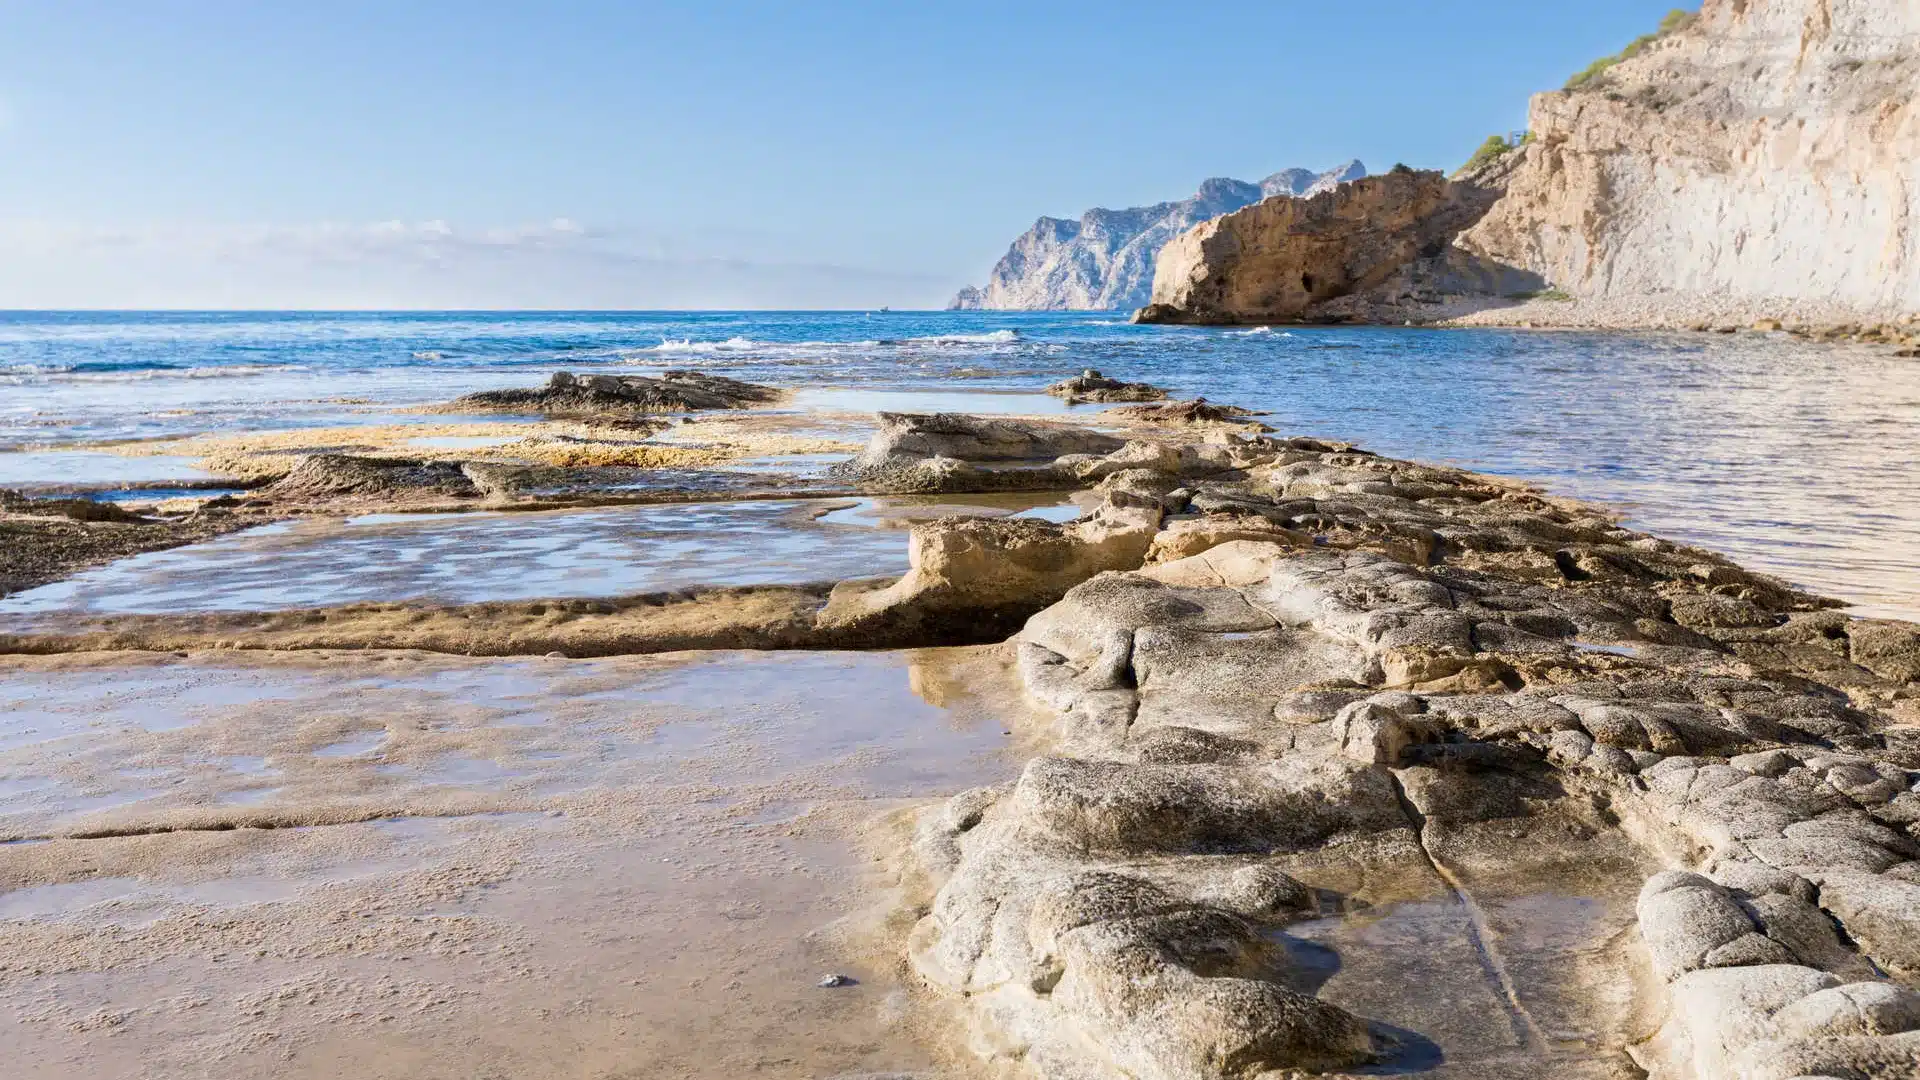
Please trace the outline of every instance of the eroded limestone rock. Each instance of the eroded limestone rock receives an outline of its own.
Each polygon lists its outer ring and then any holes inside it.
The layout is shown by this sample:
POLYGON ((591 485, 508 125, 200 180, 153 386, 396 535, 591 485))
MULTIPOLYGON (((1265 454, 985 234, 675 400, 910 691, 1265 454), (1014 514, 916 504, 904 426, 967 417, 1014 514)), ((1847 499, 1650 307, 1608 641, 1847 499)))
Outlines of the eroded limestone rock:
POLYGON ((1168 396, 1165 390, 1144 382, 1130 383, 1108 377, 1094 369, 1086 369, 1080 375, 1067 379, 1048 387, 1047 394, 1065 399, 1070 403, 1113 403, 1162 401, 1168 396))
MULTIPOLYGON (((1499 192, 1449 180, 1440 173, 1402 169, 1358 180, 1309 199, 1271 199, 1202 224, 1180 236, 1160 252, 1151 301, 1135 315, 1135 321, 1154 323, 1276 323, 1312 318, 1330 302, 1385 286, 1423 259, 1437 263, 1427 276, 1470 278, 1469 268, 1447 266, 1447 250, 1454 237, 1481 219, 1499 192)), ((1503 285, 1497 267, 1488 266, 1490 281, 1474 285, 1491 293, 1520 287, 1503 285)))
POLYGON ((954 414, 913 414, 879 413, 880 428, 859 455, 834 471, 867 491, 898 493, 930 493, 1004 490, 1043 490, 1076 486, 1073 477, 1054 468, 1054 460, 1069 454, 1107 454, 1122 447, 1123 440, 1081 428, 981 418, 954 414))
MULTIPOLYGON (((1889 716, 1914 689, 1869 665, 1899 674, 1904 638, 1709 554, 1636 534, 1591 511, 1487 478, 1382 459, 1343 447, 1260 440, 1236 468, 1200 473, 1181 447, 1131 446, 1069 463, 1120 501, 1150 503, 1166 515, 1144 566, 1094 576, 1030 619, 1014 641, 1028 695, 1059 715, 1058 748, 946 838, 933 908, 915 931, 914 963, 934 984, 963 991, 987 1052, 1023 1057, 1043 1074, 1238 1077, 1286 1069, 1407 1052, 1376 1030, 1367 1048, 1285 1019, 1307 1015, 1284 964, 1249 945, 1229 917, 1283 923, 1316 905, 1317 893, 1274 859, 1340 867, 1428 859, 1466 889, 1514 863, 1605 840, 1672 868, 1646 881, 1636 912, 1660 1034, 1631 1050, 1656 1077, 1910 1076, 1909 993, 1884 977, 1911 978, 1920 860, 1909 803, 1920 759, 1889 716), (1098 930, 1023 936, 1035 904, 1059 906, 1063 889, 1103 910, 1098 930), (1264 1042, 1219 1012, 1220 1000, 1248 1001, 1285 1036, 1264 1042), (1127 1023, 1167 1023, 1179 998, 1191 1023, 1161 1041, 1126 1032, 1127 1023), (1184 944, 1198 934, 1219 948, 1209 954, 1184 944), (1113 900, 1108 875, 1132 882, 1113 900)), ((1511 1022, 1523 1043, 1531 1037, 1523 998, 1511 1022)), ((1629 1049, 1624 1025, 1610 1052, 1629 1049)))
POLYGON ((601 421, 627 414, 650 414, 745 408, 781 400, 781 392, 772 388, 694 371, 670 370, 655 376, 554 373, 544 388, 483 391, 461 397, 443 408, 449 412, 500 412, 593 417, 601 421))

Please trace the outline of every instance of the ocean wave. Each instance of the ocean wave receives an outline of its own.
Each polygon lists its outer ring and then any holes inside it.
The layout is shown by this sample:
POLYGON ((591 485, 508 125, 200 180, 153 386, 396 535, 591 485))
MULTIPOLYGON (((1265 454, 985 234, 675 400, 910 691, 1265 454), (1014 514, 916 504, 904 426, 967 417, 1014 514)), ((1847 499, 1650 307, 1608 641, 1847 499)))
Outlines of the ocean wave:
POLYGON ((1259 336, 1272 335, 1285 338, 1289 338, 1293 336, 1290 332, 1281 331, 1277 333, 1272 326, 1260 326, 1244 330, 1228 332, 1233 336, 1259 336))
POLYGON ((64 366, 11 365, 0 370, 0 375, 11 376, 18 380, 89 383, 116 383, 149 381, 157 379, 209 379, 251 377, 306 369, 300 365, 237 365, 181 367, 153 364, 84 363, 64 366))
POLYGON ((892 340, 884 340, 878 344, 895 345, 918 345, 937 344, 956 345, 985 344, 994 345, 1018 343, 1021 339, 1018 331, 1013 329, 1003 329, 989 332, 974 334, 940 334, 892 340))
POLYGON ((701 354, 750 351, 767 347, 767 343, 758 342, 747 338, 736 336, 722 341, 697 341, 690 339, 663 339, 660 344, 637 351, 658 353, 701 354))

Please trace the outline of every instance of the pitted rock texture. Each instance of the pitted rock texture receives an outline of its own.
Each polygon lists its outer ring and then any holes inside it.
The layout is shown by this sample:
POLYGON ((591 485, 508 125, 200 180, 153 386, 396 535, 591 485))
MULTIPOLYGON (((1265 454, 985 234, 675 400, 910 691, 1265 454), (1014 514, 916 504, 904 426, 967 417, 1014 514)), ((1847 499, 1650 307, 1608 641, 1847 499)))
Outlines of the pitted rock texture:
POLYGON ((1047 394, 1067 400, 1070 404, 1083 402, 1100 403, 1162 401, 1168 396, 1165 390, 1143 382, 1130 383, 1110 378, 1093 369, 1087 369, 1079 375, 1048 387, 1047 394))
POLYGON ((1121 210, 1095 208, 1076 221, 1045 216, 1014 242, 995 266, 985 287, 964 287, 948 307, 957 310, 1133 310, 1145 303, 1152 289, 1156 257, 1165 244, 1191 226, 1273 196, 1308 197, 1366 175, 1365 167, 1357 160, 1319 174, 1297 167, 1276 173, 1257 184, 1219 177, 1205 181, 1194 196, 1179 201, 1121 210))
POLYGON ((443 411, 533 413, 557 416, 580 416, 601 419, 629 414, 647 414, 747 408, 780 400, 781 392, 772 388, 693 371, 668 370, 656 378, 648 376, 554 373, 547 386, 538 389, 485 391, 465 396, 445 406, 443 411))
POLYGON ((1210 448, 1159 441, 1101 482, 1165 513, 1141 568, 1098 574, 1028 621, 1013 643, 1029 696, 1058 716, 1053 748, 1007 787, 970 792, 924 818, 916 851, 936 891, 910 942, 911 963, 934 986, 962 996, 978 1050, 1050 1077, 1255 1078, 1381 1063, 1400 1072, 1418 1067, 1411 1036, 1322 999, 1270 942, 1321 900, 1299 876, 1429 866, 1472 907, 1472 890, 1532 864, 1605 849, 1617 876, 1646 881, 1637 910, 1647 1027, 1616 1023, 1572 1058, 1555 1058, 1553 1026, 1492 945, 1481 962, 1536 1073, 1710 1077, 1913 1077, 1920 1019, 1911 989, 1920 972, 1920 691, 1913 679, 1920 627, 1847 618, 1828 602, 1700 551, 1629 531, 1602 514, 1504 481, 1304 441, 1232 436, 1233 467, 1202 475, 1179 467, 1210 448))
POLYGON ((866 491, 893 493, 926 493, 1004 490, 1046 490, 1074 486, 1072 478, 1055 468, 1055 460, 1068 454, 1106 454, 1122 447, 1122 439, 1081 428, 947 414, 879 413, 880 428, 859 455, 833 470, 835 476, 852 482, 866 491))
POLYGON ((1451 241, 1488 211, 1499 191, 1428 172, 1401 169, 1356 181, 1309 199, 1269 200, 1195 227, 1166 246, 1159 257, 1151 300, 1134 315, 1137 322, 1222 324, 1287 322, 1350 317, 1348 310, 1329 307, 1331 303, 1385 289, 1394 296, 1425 287, 1495 294, 1522 289, 1528 282, 1508 281, 1500 266, 1475 266, 1473 256, 1448 254, 1451 241))
POLYGON ((269 498, 289 500, 322 500, 345 497, 410 497, 477 498, 482 492, 460 462, 380 458, 341 454, 316 454, 303 457, 287 475, 262 491, 269 498))
POLYGON ((1920 10, 1907 0, 1707 0, 1689 28, 1666 37, 1577 90, 1537 94, 1528 125, 1535 139, 1507 162, 1506 196, 1460 240, 1464 249, 1540 274, 1558 288, 1584 299, 1679 296, 1776 305, 1772 314, 1783 318, 1800 300, 1852 310, 1856 319, 1920 311, 1920 187, 1913 183, 1912 163, 1920 154, 1920 10))

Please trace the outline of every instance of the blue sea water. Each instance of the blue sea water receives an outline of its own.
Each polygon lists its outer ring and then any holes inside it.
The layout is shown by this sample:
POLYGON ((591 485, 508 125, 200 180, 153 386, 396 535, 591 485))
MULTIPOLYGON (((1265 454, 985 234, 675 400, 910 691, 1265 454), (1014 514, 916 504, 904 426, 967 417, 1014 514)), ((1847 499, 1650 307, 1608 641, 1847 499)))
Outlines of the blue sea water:
POLYGON ((1640 527, 1701 544, 1878 612, 1920 616, 1920 363, 1865 346, 1816 345, 1770 334, 1686 335, 1376 328, 1191 328, 1131 326, 1113 313, 14 313, 0 313, 0 476, 20 477, 5 458, 59 483, 68 449, 94 442, 226 430, 392 421, 389 409, 444 400, 476 389, 537 384, 552 370, 633 372, 686 367, 789 387, 902 392, 1030 391, 1086 367, 1264 411, 1275 428, 1353 441, 1383 453, 1446 462, 1533 480, 1553 491, 1614 505, 1640 527))

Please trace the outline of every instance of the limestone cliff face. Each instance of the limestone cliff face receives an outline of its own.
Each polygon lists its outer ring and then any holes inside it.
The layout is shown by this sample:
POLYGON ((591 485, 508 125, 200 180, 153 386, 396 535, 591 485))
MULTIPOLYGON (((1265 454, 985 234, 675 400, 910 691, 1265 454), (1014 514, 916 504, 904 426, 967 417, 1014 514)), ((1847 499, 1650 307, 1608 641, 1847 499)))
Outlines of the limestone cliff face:
POLYGON ((963 288, 950 305, 950 310, 1131 310, 1145 303, 1151 289, 1156 257, 1166 242, 1195 225, 1276 195, 1313 195, 1365 175, 1365 167, 1357 160, 1321 174, 1295 168, 1276 173, 1257 184, 1224 178, 1206 180, 1195 195, 1184 200, 1121 210, 1093 209, 1076 221, 1045 216, 1015 242, 995 267, 985 287, 963 288))
POLYGON ((1467 280, 1475 291, 1506 287, 1498 268, 1455 263, 1448 246, 1461 231, 1478 220, 1498 195, 1494 189, 1450 181, 1441 174, 1399 168, 1387 174, 1362 179, 1307 199, 1271 199, 1229 214, 1185 232, 1161 251, 1151 302, 1137 314, 1136 321, 1170 323, 1265 323, 1355 316, 1353 308, 1328 308, 1338 301, 1375 294, 1389 303, 1427 283, 1467 280))
POLYGON ((1698 19, 1574 92, 1543 93, 1533 99, 1530 125, 1535 141, 1503 163, 1508 194, 1460 242, 1469 251, 1530 270, 1579 298, 1607 298, 1667 294, 1838 302, 1870 315, 1920 311, 1920 72, 1920 3, 1915 0, 1706 0, 1698 19))

